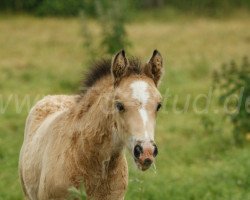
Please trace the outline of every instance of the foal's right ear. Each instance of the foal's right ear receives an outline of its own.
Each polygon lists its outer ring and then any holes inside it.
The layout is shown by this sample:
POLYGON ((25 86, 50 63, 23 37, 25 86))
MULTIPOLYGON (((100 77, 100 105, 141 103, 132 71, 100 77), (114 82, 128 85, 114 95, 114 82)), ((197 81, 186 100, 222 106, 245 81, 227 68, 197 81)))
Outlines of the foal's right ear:
POLYGON ((117 53, 113 59, 111 68, 111 72, 114 80, 114 85, 117 85, 125 74, 126 74, 127 68, 129 64, 129 62, 125 55, 125 51, 123 50, 121 50, 121 51, 117 53))

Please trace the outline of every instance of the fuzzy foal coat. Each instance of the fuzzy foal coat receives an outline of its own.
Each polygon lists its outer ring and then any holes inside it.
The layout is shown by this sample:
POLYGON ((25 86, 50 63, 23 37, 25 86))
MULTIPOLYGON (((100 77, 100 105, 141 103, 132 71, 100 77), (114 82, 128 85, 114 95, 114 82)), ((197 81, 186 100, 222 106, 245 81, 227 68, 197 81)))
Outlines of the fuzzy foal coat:
POLYGON ((109 199, 123 199, 126 191, 128 175, 127 165, 122 146, 112 138, 112 126, 113 124, 112 115, 101 112, 101 109, 108 106, 106 102, 102 100, 102 91, 112 91, 112 82, 110 76, 99 82, 100 86, 96 89, 89 89, 84 96, 65 96, 61 95, 55 96, 47 96, 36 104, 30 112, 26 122, 24 141, 20 154, 19 171, 23 189, 26 199, 38 200, 53 199, 66 199, 68 195, 68 187, 73 186, 78 187, 83 181, 88 199, 98 199, 102 200, 109 199))
POLYGON ((137 59, 129 60, 130 66, 125 56, 125 52, 121 51, 115 58, 111 69, 111 61, 103 61, 95 66, 85 80, 85 89, 82 95, 70 96, 59 95, 55 96, 47 96, 36 104, 31 110, 26 122, 24 140, 20 154, 19 165, 19 173, 23 189, 26 199, 32 200, 65 199, 68 197, 68 188, 72 186, 79 187, 82 181, 87 194, 88 199, 101 200, 123 200, 128 182, 128 172, 126 160, 124 153, 124 143, 118 138, 114 116, 111 111, 114 106, 112 100, 114 86, 120 82, 122 77, 135 76, 137 80, 139 78, 150 78, 157 86, 162 70, 162 60, 159 53, 156 49, 148 64, 142 67, 137 59))

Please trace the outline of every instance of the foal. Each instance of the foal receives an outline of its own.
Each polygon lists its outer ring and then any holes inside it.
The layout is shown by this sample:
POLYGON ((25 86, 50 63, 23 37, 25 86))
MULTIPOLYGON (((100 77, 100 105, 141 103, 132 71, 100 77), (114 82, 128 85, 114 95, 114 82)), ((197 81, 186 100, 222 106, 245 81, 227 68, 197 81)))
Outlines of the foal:
POLYGON ((162 57, 156 49, 148 63, 142 64, 136 59, 127 59, 123 50, 111 60, 103 60, 92 67, 84 82, 85 89, 81 95, 71 96, 58 95, 54 96, 47 96, 38 102, 31 110, 26 122, 24 140, 19 159, 19 170, 22 187, 27 200, 66 199, 68 196, 68 188, 72 186, 79 187, 83 181, 88 199, 101 200, 115 200, 124 199, 125 192, 128 184, 128 172, 126 159, 124 153, 125 146, 130 151, 139 169, 144 171, 149 168, 158 152, 154 139, 154 133, 156 113, 161 108, 161 96, 157 88, 158 84, 163 72, 162 57))

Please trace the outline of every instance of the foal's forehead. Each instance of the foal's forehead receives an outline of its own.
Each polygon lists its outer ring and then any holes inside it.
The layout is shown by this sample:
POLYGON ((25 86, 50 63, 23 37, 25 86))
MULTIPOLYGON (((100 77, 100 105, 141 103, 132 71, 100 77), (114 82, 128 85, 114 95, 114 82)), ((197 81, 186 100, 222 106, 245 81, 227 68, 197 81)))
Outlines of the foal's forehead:
POLYGON ((137 81, 133 81, 130 85, 131 93, 132 98, 137 100, 143 104, 146 104, 148 100, 150 95, 149 92, 149 87, 148 83, 142 80, 135 80, 137 81))
POLYGON ((148 101, 149 102, 153 101, 153 102, 157 101, 161 101, 161 95, 154 83, 150 78, 134 76, 135 77, 130 76, 123 79, 119 85, 119 86, 116 91, 116 97, 124 101, 137 101, 141 104, 142 104, 146 105, 148 101))
POLYGON ((153 100, 160 101, 161 97, 159 92, 155 86, 154 85, 154 84, 146 80, 140 79, 134 79, 136 80, 132 80, 127 87, 128 87, 128 92, 129 92, 128 96, 144 105, 148 104, 146 103, 153 100))

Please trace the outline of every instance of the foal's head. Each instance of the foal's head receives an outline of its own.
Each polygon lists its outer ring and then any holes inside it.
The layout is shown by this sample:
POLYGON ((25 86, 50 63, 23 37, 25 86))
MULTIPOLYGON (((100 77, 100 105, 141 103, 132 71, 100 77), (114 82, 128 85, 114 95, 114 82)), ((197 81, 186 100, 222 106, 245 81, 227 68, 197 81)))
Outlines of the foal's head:
POLYGON ((154 161, 154 158, 158 155, 158 150, 154 140, 154 133, 156 117, 158 111, 161 107, 161 96, 157 88, 158 84, 163 72, 162 58, 159 52, 156 49, 148 63, 142 64, 135 60, 128 60, 125 55, 124 51, 119 52, 113 59, 111 70, 114 84, 114 104, 115 110, 114 115, 117 134, 127 146, 132 153, 135 161, 139 169, 144 170, 148 169, 154 161))

